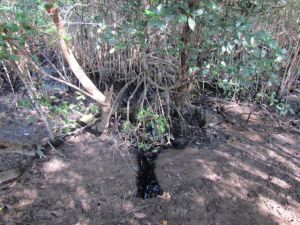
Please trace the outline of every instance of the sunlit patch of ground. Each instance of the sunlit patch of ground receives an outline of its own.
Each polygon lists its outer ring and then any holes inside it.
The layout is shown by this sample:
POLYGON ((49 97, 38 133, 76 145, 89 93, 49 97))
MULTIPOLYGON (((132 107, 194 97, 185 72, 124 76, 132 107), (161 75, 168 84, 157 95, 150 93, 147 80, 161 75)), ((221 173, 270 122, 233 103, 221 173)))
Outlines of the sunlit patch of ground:
POLYGON ((92 225, 129 224, 142 225, 146 224, 195 225, 219 224, 226 225, 275 225, 300 225, 300 161, 299 148, 300 144, 299 135, 293 133, 281 132, 265 117, 257 112, 246 122, 250 107, 245 115, 238 105, 225 107, 234 120, 233 124, 223 122, 220 127, 228 137, 227 143, 213 139, 214 143, 208 144, 201 149, 189 147, 183 150, 165 150, 160 154, 156 164, 156 173, 165 194, 157 198, 145 200, 134 198, 135 186, 134 156, 128 153, 121 144, 110 140, 104 141, 86 134, 71 138, 58 149, 65 157, 60 156, 54 152, 50 152, 46 159, 37 159, 18 180, 0 186, 0 202, 8 206, 0 212, 0 224, 36 224, 41 225, 56 224, 67 225, 71 224, 92 225))

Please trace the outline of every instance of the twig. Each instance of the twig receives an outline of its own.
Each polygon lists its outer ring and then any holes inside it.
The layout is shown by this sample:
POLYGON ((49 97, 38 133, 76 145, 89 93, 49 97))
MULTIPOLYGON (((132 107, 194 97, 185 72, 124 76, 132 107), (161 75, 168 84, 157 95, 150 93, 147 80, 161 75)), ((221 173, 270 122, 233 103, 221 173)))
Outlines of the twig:
POLYGON ((48 141, 49 146, 52 148, 52 151, 56 152, 56 153, 65 159, 66 159, 65 155, 64 155, 58 150, 54 147, 50 141, 48 141))
POLYGON ((2 65, 6 75, 7 75, 8 80, 13 93, 15 95, 14 87, 13 87, 9 74, 7 69, 3 61, 2 64, 2 65))
POLYGON ((230 121, 222 110, 223 109, 219 106, 216 107, 218 113, 223 117, 225 121, 233 125, 237 124, 233 121, 230 121))
POLYGON ((127 88, 128 88, 130 84, 134 83, 138 78, 139 77, 135 77, 135 78, 130 81, 131 82, 126 83, 124 87, 121 89, 116 97, 114 102, 112 106, 114 108, 116 103, 117 103, 119 99, 123 94, 127 88))
POLYGON ((138 89, 141 85, 143 81, 141 78, 140 82, 139 80, 135 89, 132 93, 128 99, 127 104, 127 119, 129 122, 129 115, 130 103, 131 101, 138 89))
POLYGON ((129 215, 127 214, 131 214, 131 213, 139 211, 146 207, 148 204, 149 206, 148 202, 147 204, 139 208, 136 208, 130 211, 123 215, 123 217, 129 215))
POLYGON ((64 84, 70 87, 91 98, 94 98, 89 93, 66 81, 55 77, 48 74, 43 70, 39 67, 38 67, 34 61, 30 59, 29 61, 30 63, 38 73, 42 74, 42 75, 47 77, 51 79, 64 84))
POLYGON ((250 111, 247 118, 246 123, 247 125, 249 121, 252 113, 252 111, 250 111))
POLYGON ((275 124, 280 125, 280 122, 276 121, 269 111, 268 110, 263 104, 262 106, 262 110, 263 108, 266 113, 267 111, 267 113, 273 121, 275 124))
POLYGON ((28 222, 23 222, 11 219, 8 220, 14 222, 12 223, 24 224, 28 224, 28 222))
MULTIPOLYGON (((73 135, 77 135, 81 132, 85 130, 85 129, 90 127, 90 125, 85 125, 87 126, 83 126, 79 128, 65 134, 59 135, 54 138, 61 138, 73 135)), ((94 120, 94 124, 95 123, 99 120, 101 119, 98 118, 94 120)))

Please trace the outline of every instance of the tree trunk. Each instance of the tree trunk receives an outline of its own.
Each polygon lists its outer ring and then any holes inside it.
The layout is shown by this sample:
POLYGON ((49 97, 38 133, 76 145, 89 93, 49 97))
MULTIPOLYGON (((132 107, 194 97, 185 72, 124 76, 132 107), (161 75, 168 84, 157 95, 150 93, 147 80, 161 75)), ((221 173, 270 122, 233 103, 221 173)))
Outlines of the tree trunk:
MULTIPOLYGON (((188 50, 192 33, 192 31, 189 26, 188 22, 186 22, 182 30, 181 36, 181 40, 184 46, 181 50, 180 55, 180 66, 179 75, 177 81, 177 93, 176 100, 177 106, 181 106, 184 104, 185 100, 189 96, 192 89, 192 83, 193 81, 192 77, 189 77, 188 70, 188 50)), ((196 0, 190 0, 189 3, 189 8, 192 9, 194 8, 196 4, 196 0)))
POLYGON ((106 103, 104 94, 98 90, 98 89, 85 73, 77 61, 72 52, 70 48, 69 48, 65 39, 68 35, 68 34, 64 25, 64 23, 61 19, 60 15, 59 14, 59 10, 55 5, 56 0, 46 0, 46 9, 47 11, 51 16, 58 30, 59 36, 59 43, 64 56, 68 63, 72 71, 84 88, 90 93, 94 100, 95 100, 101 105, 105 105, 106 103))
POLYGON ((97 129, 100 132, 104 132, 108 127, 112 109, 111 102, 113 89, 112 86, 107 94, 108 98, 101 92, 98 89, 90 79, 85 73, 77 61, 72 52, 70 48, 69 48, 65 39, 68 34, 65 27, 63 22, 59 14, 59 9, 55 6, 56 0, 45 0, 46 5, 45 6, 46 10, 51 16, 58 30, 59 34, 59 43, 62 50, 63 54, 69 65, 72 71, 82 85, 92 97, 92 98, 98 102, 101 107, 102 111, 102 116, 101 121, 97 129))

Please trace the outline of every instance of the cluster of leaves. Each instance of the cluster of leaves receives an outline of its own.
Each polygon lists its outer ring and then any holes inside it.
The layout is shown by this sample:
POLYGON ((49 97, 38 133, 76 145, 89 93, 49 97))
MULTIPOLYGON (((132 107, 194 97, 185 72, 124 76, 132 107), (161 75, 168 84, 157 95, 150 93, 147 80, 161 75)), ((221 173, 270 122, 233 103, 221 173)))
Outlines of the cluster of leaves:
MULTIPOLYGON (((198 18, 197 22, 201 27, 202 45, 200 51, 202 61, 198 63, 194 61, 193 64, 199 65, 199 79, 203 81, 215 82, 223 91, 226 96, 261 102, 267 102, 275 106, 279 110, 281 114, 285 114, 288 106, 278 100, 277 99, 276 103, 268 101, 273 93, 277 91, 282 79, 280 72, 282 66, 286 59, 286 50, 281 48, 276 40, 273 39, 271 35, 264 31, 255 31, 254 27, 254 23, 251 18, 249 9, 243 14, 244 7, 229 10, 211 1, 204 4, 202 16, 198 18)), ((258 1, 255 6, 258 11, 263 6, 263 3, 258 1)), ((242 6, 247 1, 242 1, 242 6)))
MULTIPOLYGON (((99 107, 94 103, 90 103, 87 105, 85 96, 80 93, 76 92, 77 96, 76 97, 76 103, 71 103, 68 101, 54 95, 48 96, 40 94, 37 99, 39 103, 44 109, 44 110, 50 112, 47 115, 48 119, 57 121, 56 123, 61 125, 60 129, 63 133, 67 133, 74 129, 78 127, 77 119, 79 115, 90 113, 95 114, 99 113, 99 107)), ((31 100, 27 98, 22 98, 18 103, 19 107, 24 108, 32 110, 34 106, 31 100)), ((32 122, 33 122, 35 118, 31 118, 32 122)))
MULTIPOLYGON (((125 49, 129 46, 138 45, 143 47, 145 51, 153 51, 157 53, 166 53, 177 59, 182 49, 186 49, 188 54, 188 71, 190 75, 197 75, 198 80, 217 84, 226 96, 255 100, 262 102, 269 101, 271 94, 277 90, 282 78, 280 74, 281 65, 286 59, 286 53, 266 31, 255 31, 252 17, 257 13, 261 13, 273 6, 277 6, 283 1, 253 1, 249 0, 233 1, 235 4, 228 6, 225 1, 215 0, 194 1, 194 8, 190 8, 189 1, 164 1, 152 0, 145 4, 141 1, 128 0, 130 1, 120 1, 120 5, 114 11, 114 19, 123 18, 116 25, 109 24, 104 13, 100 9, 98 15, 93 14, 90 22, 97 24, 94 28, 97 35, 98 46, 105 42, 111 45, 110 53, 125 49), (183 24, 187 24, 193 32, 192 38, 186 47, 182 40, 181 29, 183 24), (155 49, 151 45, 153 34, 164 40, 164 44, 155 49)), ((49 22, 45 16, 45 1, 37 0, 30 0, 25 3, 14 2, 0 5, 1 20, 0 27, 0 59, 17 60, 17 56, 8 47, 9 41, 17 48, 22 49, 28 40, 34 41, 35 34, 53 34, 57 32, 54 25, 49 26, 49 22)), ((63 4, 74 5, 74 1, 63 1, 63 4)), ((284 108, 277 106, 283 102, 278 101, 274 104, 278 109, 284 108)), ((71 40, 71 36, 67 36, 65 40, 71 40)))
MULTIPOLYGON (((98 15, 94 17, 93 22, 98 23, 97 31, 100 44, 104 42, 110 44, 112 47, 111 53, 117 50, 122 50, 129 46, 140 45, 147 49, 151 47, 151 33, 156 32, 159 34, 168 36, 168 47, 170 51, 176 49, 176 51, 172 51, 172 55, 174 53, 178 55, 179 50, 184 46, 179 46, 180 36, 174 36, 171 31, 178 25, 188 22, 191 29, 194 30, 196 26, 195 17, 201 15, 201 10, 189 9, 188 4, 184 2, 177 3, 177 2, 160 1, 152 0, 149 5, 145 8, 146 4, 141 1, 130 0, 125 2, 121 1, 120 3, 119 12, 121 17, 126 17, 126 20, 124 20, 116 26, 112 27, 107 24, 104 18, 98 15)), ((150 49, 154 51, 158 51, 161 49, 150 49)))
MULTIPOLYGON (((145 8, 143 3, 135 1, 128 1, 120 7, 121 15, 128 15, 126 20, 115 29, 108 27, 102 19, 98 34, 102 39, 113 46, 111 53, 118 49, 123 49, 130 45, 140 44, 147 49, 151 48, 151 33, 155 32, 168 39, 163 50, 178 58, 181 50, 187 48, 188 56, 189 74, 198 74, 198 80, 217 84, 222 89, 225 96, 257 101, 262 102, 268 102, 269 98, 278 88, 282 79, 280 69, 286 58, 286 52, 266 31, 255 31, 253 16, 256 14, 277 5, 281 1, 253 1, 245 0, 239 1, 232 6, 225 5, 223 1, 213 0, 206 0, 196 4, 196 8, 189 8, 188 1, 180 1, 176 2, 152 0, 150 5, 145 8), (194 37, 188 46, 184 46, 178 31, 180 24, 187 24, 194 33, 194 37)), ((163 49, 150 49, 157 52, 163 49)), ((282 104, 279 100, 277 104, 282 104)))
POLYGON ((45 32, 48 22, 44 12, 44 1, 40 0, 30 0, 25 2, 21 1, 8 1, 1 3, 0 8, 0 59, 5 60, 9 60, 18 61, 18 57, 13 50, 14 47, 20 50, 25 47, 25 43, 29 41, 29 40, 34 41, 34 37, 41 33, 45 32))
POLYGON ((152 152, 154 153, 159 151, 160 147, 164 142, 168 129, 168 125, 167 121, 165 117, 157 114, 148 108, 149 109, 142 109, 137 113, 136 120, 136 124, 132 124, 130 121, 126 121, 123 125, 123 132, 130 134, 132 134, 137 137, 138 150, 145 152, 152 152))

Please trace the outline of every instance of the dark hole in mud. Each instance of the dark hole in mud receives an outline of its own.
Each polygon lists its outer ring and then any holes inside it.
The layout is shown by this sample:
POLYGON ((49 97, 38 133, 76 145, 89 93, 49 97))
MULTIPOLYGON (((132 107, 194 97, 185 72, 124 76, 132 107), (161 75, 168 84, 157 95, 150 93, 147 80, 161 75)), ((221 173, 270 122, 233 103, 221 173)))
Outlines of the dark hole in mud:
POLYGON ((185 110, 180 113, 182 115, 176 115, 176 111, 172 116, 173 123, 171 129, 172 138, 170 140, 170 144, 162 139, 166 137, 161 138, 159 144, 155 146, 152 141, 157 137, 157 130, 152 126, 146 127, 144 132, 148 134, 147 138, 142 141, 152 148, 159 148, 159 151, 152 151, 155 149, 148 149, 144 151, 139 148, 136 152, 137 164, 138 168, 137 172, 136 179, 137 188, 136 197, 145 199, 150 198, 156 197, 163 194, 163 191, 156 177, 155 170, 155 161, 157 157, 162 149, 171 147, 174 149, 178 149, 182 150, 194 140, 196 135, 200 142, 205 139, 205 130, 201 128, 205 127, 205 115, 199 107, 194 107, 189 110, 185 110), (184 119, 184 124, 182 119, 182 118, 184 119))
POLYGON ((156 177, 155 172, 155 161, 159 153, 140 152, 140 150, 136 155, 138 168, 136 179, 136 183, 137 187, 136 197, 144 199, 156 197, 163 194, 163 191, 156 177))

